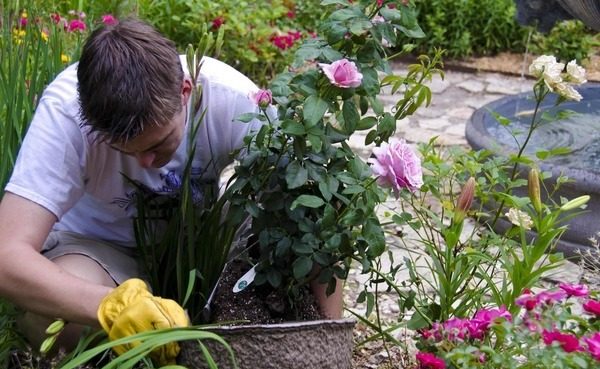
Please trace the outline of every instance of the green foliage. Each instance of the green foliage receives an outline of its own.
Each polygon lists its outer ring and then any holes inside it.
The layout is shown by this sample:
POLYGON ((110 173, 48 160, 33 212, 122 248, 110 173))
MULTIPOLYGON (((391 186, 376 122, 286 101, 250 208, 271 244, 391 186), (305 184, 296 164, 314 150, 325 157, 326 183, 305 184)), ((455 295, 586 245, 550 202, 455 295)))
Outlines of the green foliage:
POLYGON ((532 36, 531 47, 531 52, 540 55, 544 54, 556 56, 558 59, 567 61, 576 60, 580 64, 588 58, 593 52, 593 48, 599 46, 597 33, 589 29, 580 20, 568 20, 557 23, 548 34, 544 35, 536 33, 532 36))
POLYGON ((168 37, 175 41, 179 48, 184 49, 189 43, 193 44, 200 38, 203 27, 207 26, 213 33, 222 28, 225 32, 226 40, 219 58, 237 69, 258 83, 263 85, 276 74, 282 71, 289 65, 293 51, 299 42, 290 38, 289 48, 281 49, 274 44, 274 37, 292 37, 287 32, 300 32, 302 38, 310 37, 307 32, 313 31, 320 14, 316 0, 303 1, 296 5, 293 1, 271 0, 266 3, 262 2, 229 0, 216 2, 207 0, 187 1, 163 0, 140 0, 139 16, 147 19, 168 37), (289 18, 293 12, 295 18, 289 18))
POLYGON ((2 15, 0 42, 0 49, 3 56, 0 60, 0 144, 2 151, 0 158, 0 186, 4 187, 12 170, 20 144, 32 117, 38 99, 46 86, 60 71, 64 69, 69 61, 77 59, 82 39, 81 32, 66 32, 62 26, 57 26, 50 18, 50 14, 31 7, 24 12, 7 9, 2 15), (26 25, 22 27, 22 18, 26 15, 26 25))
POLYGON ((519 52, 524 50, 528 30, 518 25, 515 19, 515 6, 513 0, 418 0, 416 4, 418 21, 426 35, 423 39, 415 41, 419 51, 431 54, 435 48, 445 49, 449 57, 462 57, 477 54, 493 54, 500 51, 510 50, 519 52))
POLYGON ((413 87, 407 91, 395 88, 407 105, 399 114, 408 115, 421 105, 428 103, 429 90, 422 83, 438 72, 439 55, 410 67, 411 73, 404 77, 390 75, 380 82, 380 73, 391 74, 383 39, 395 45, 399 34, 415 37, 422 35, 410 5, 379 9, 372 1, 343 1, 327 0, 322 2, 322 8, 326 15, 319 29, 318 37, 305 41, 296 52, 292 71, 280 74, 272 81, 271 88, 278 110, 276 117, 265 111, 263 117, 267 123, 255 136, 247 138, 246 157, 236 166, 232 184, 227 193, 234 213, 249 212, 252 216, 252 232, 258 236, 259 258, 254 282, 259 285, 267 284, 289 292, 293 298, 299 287, 314 279, 328 286, 328 291, 332 293, 336 278, 345 279, 353 261, 358 261, 366 273, 373 267, 372 262, 385 251, 384 235, 374 208, 385 199, 385 193, 375 184, 368 165, 349 148, 348 141, 356 131, 365 131, 369 142, 383 143, 395 132, 397 116, 384 110, 378 96, 383 85, 398 83, 413 87), (331 63, 345 58, 354 62, 363 77, 359 87, 344 88, 333 85, 317 66, 318 63, 331 63), (385 22, 371 22, 377 14, 385 14, 385 22))

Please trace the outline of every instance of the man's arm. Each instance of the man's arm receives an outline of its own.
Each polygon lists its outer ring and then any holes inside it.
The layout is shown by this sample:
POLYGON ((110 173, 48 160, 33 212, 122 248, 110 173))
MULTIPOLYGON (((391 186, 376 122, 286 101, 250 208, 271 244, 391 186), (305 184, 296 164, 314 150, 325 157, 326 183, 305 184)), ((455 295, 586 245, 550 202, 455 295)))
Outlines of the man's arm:
POLYGON ((101 300, 111 291, 110 287, 92 284, 70 274, 40 254, 40 250, 56 220, 55 215, 40 205, 7 191, 0 203, 0 294, 28 311, 53 318, 62 318, 68 321, 98 327, 97 310, 101 300))

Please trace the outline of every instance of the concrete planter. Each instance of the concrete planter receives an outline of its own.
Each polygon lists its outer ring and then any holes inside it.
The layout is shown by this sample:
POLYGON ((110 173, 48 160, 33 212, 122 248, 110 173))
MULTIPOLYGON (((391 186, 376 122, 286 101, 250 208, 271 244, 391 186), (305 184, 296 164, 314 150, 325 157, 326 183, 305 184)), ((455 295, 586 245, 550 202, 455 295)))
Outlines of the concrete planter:
MULTIPOLYGON (((353 319, 342 319, 338 320, 324 320, 275 324, 226 326, 216 327, 210 330, 218 334, 230 345, 234 351, 239 369, 304 369, 317 368, 340 369, 351 369, 352 347, 353 349, 352 333, 355 323, 353 319)), ((178 359, 178 363, 191 369, 202 368, 207 368, 202 355, 198 350, 197 342, 184 342, 181 346, 182 350, 178 359)), ((234 367, 230 361, 230 356, 222 346, 216 343, 204 341, 207 345, 217 363, 219 368, 229 369, 234 367)))

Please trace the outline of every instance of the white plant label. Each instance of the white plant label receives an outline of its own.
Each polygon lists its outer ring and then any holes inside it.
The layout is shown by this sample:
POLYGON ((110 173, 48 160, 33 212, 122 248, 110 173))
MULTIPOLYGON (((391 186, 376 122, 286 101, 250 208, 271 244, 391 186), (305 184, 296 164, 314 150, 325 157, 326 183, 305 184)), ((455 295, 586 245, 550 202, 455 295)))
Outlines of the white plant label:
POLYGON ((239 279, 235 284, 233 288, 233 293, 237 293, 243 290, 249 286, 253 281, 255 277, 256 273, 256 267, 258 264, 254 266, 239 279))

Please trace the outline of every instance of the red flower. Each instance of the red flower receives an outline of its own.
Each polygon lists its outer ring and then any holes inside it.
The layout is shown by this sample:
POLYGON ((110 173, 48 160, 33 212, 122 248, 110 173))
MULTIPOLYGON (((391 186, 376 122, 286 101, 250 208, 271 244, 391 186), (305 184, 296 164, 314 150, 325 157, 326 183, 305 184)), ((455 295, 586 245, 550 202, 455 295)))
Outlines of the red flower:
POLYGON ((52 13, 50 16, 50 17, 55 24, 57 24, 61 21, 61 17, 59 13, 52 13))
POLYGON ((383 0, 377 0, 376 2, 378 7, 381 7, 383 4, 383 0))
POLYGON ((437 357, 433 354, 429 353, 419 352, 416 354, 416 358, 419 363, 419 369, 445 369, 446 365, 443 359, 437 357))
POLYGON ((213 20, 212 23, 212 29, 217 30, 224 24, 225 20, 223 16, 219 16, 213 20))
POLYGON ((594 300, 588 300, 587 302, 583 304, 583 307, 586 311, 600 316, 600 301, 594 300))
POLYGON ((542 334, 543 340, 545 344, 549 345, 556 341, 560 344, 564 351, 568 353, 581 350, 578 338, 572 334, 566 334, 561 332, 557 330, 550 331, 544 330, 542 334))
POLYGON ((289 10, 286 14, 287 18, 292 19, 296 18, 295 17, 295 12, 290 10, 290 12, 289 10))
POLYGON ((76 19, 75 19, 69 22, 67 29, 69 32, 73 32, 78 30, 80 31, 84 31, 86 28, 86 26, 84 22, 80 20, 76 19))

